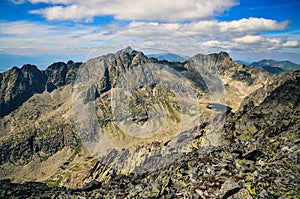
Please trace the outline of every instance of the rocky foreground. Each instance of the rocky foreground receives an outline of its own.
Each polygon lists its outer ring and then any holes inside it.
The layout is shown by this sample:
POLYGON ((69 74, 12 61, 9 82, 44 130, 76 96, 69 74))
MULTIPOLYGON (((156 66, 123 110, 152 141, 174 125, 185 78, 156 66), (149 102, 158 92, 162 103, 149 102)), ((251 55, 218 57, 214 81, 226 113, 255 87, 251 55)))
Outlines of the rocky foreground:
MULTIPOLYGON (((110 152, 105 158, 119 166, 121 161, 122 170, 118 170, 113 164, 104 164, 103 159, 94 159, 85 153, 73 123, 58 119, 61 114, 67 118, 70 105, 67 100, 69 95, 68 83, 64 82, 59 85, 57 80, 49 81, 51 74, 45 75, 43 82, 54 84, 51 101, 47 102, 49 93, 44 93, 33 97, 1 120, 2 129, 1 152, 0 160, 1 166, 0 197, 5 198, 223 198, 299 198, 300 191, 300 71, 289 72, 274 76, 267 74, 260 69, 250 68, 232 62, 227 54, 213 55, 208 56, 198 55, 185 64, 173 63, 172 67, 181 72, 193 81, 199 95, 205 98, 207 89, 199 77, 191 76, 194 69, 192 63, 196 62, 198 67, 203 67, 212 63, 217 65, 227 92, 231 97, 227 97, 226 106, 231 108, 226 111, 224 126, 218 133, 219 140, 214 144, 207 144, 213 140, 206 127, 206 121, 174 136, 177 142, 182 138, 188 138, 189 142, 181 142, 188 147, 181 148, 177 143, 172 149, 176 151, 173 159, 157 169, 150 169, 140 172, 138 167, 159 164, 154 158, 165 157, 165 151, 172 141, 150 140, 137 148, 134 144, 118 153, 110 152), (12 118, 23 118, 23 122, 29 121, 21 116, 29 113, 21 109, 33 105, 38 108, 32 110, 34 119, 42 123, 33 125, 29 124, 24 128, 11 125, 15 130, 8 131, 7 127, 12 118), (39 179, 28 180, 23 173, 27 170, 30 175, 30 168, 37 168, 36 176, 40 175, 39 179), (58 107, 48 107, 43 111, 42 104, 51 104, 58 107), (152 151, 145 155, 140 152, 150 147, 152 151), (129 161, 131 165, 123 164, 121 160, 129 161), (217 58, 221 60, 218 64, 214 62, 217 58), (6 174, 11 180, 5 179, 6 174), (244 92, 237 93, 238 89, 244 92)), ((147 58, 138 52, 127 49, 119 54, 107 56, 116 56, 123 65, 117 70, 113 69, 120 64, 108 66, 109 81, 103 80, 97 88, 99 94, 94 101, 103 109, 97 113, 102 120, 108 122, 104 124, 109 129, 112 117, 105 110, 106 98, 111 97, 107 93, 113 85, 120 73, 112 71, 125 70, 146 62, 156 62, 157 60, 147 58)), ((141 123, 147 120, 147 111, 141 107, 135 114, 137 120, 141 123)), ((175 125, 177 120, 173 118, 178 111, 171 103, 172 109, 168 109, 167 114, 171 118, 168 122, 175 125)), ((156 100, 151 98, 151 88, 146 99, 143 95, 148 92, 146 88, 143 92, 137 93, 135 98, 156 100)), ((168 92, 163 92, 160 87, 156 87, 163 99, 172 100, 168 92)), ((118 138, 118 144, 124 144, 127 138, 123 140, 118 138)), ((166 127, 165 131, 172 130, 166 127)))

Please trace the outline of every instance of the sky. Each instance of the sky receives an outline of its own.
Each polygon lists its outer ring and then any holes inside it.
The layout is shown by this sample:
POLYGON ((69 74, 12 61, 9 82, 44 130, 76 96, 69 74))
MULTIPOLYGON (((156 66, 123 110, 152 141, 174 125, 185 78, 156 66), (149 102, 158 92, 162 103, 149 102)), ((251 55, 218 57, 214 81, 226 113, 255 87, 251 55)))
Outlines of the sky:
POLYGON ((191 56, 198 53, 206 54, 216 52, 227 51, 234 60, 242 60, 248 62, 257 61, 261 59, 290 60, 296 63, 300 63, 300 0, 215 0, 153 0, 149 1, 141 0, 91 0, 87 1, 77 0, 0 0, 0 64, 10 67, 26 61, 31 62, 43 68, 55 61, 67 61, 71 59, 75 61, 83 61, 130 46, 134 49, 149 53, 174 53, 187 56, 191 56))

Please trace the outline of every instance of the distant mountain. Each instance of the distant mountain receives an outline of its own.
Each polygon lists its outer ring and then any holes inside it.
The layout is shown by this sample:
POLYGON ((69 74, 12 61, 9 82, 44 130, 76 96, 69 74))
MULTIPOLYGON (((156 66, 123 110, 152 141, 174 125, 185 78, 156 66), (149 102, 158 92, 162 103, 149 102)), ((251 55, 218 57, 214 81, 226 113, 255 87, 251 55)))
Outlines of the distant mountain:
POLYGON ((24 55, 4 54, 0 54, 0 72, 4 72, 10 69, 14 66, 20 67, 26 64, 36 65, 39 69, 45 69, 51 64, 54 62, 58 62, 59 60, 66 61, 64 60, 69 60, 72 58, 68 56, 56 55, 31 55, 33 56, 28 55, 24 55))
POLYGON ((29 98, 36 93, 43 93, 46 82, 46 78, 43 74, 37 67, 33 65, 27 64, 20 69, 16 67, 14 67, 10 70, 4 73, 0 73, 0 90, 1 94, 0 103, 0 111, 1 109, 0 117, 4 116, 17 108, 25 101, 29 98))
POLYGON ((296 64, 290 61, 280 61, 264 59, 263 60, 256 62, 254 62, 250 65, 252 66, 256 66, 264 68, 267 71, 271 73, 276 74, 287 71, 292 71, 300 69, 300 64, 296 64))
POLYGON ((285 72, 285 70, 281 68, 277 67, 274 67, 266 65, 267 66, 261 66, 262 68, 270 73, 274 74, 278 74, 284 72, 285 72))
POLYGON ((158 54, 150 54, 146 56, 150 58, 155 58, 159 60, 160 61, 164 60, 172 62, 184 62, 190 57, 181 55, 170 53, 160 53, 158 54))
POLYGON ((0 195, 4 198, 109 198, 176 198, 182 197, 199 198, 296 198, 299 193, 299 173, 300 86, 300 70, 274 75, 267 72, 260 67, 248 67, 237 63, 225 52, 195 55, 183 63, 147 58, 144 53, 128 48, 101 56, 89 60, 85 63, 63 62, 54 63, 44 70, 39 70, 36 66, 27 64, 20 68, 14 67, 0 75, 0 195))
POLYGON ((3 73, 0 73, 0 94, 1 92, 0 101, 0 118, 8 114, 18 108, 23 103, 35 94, 44 92, 45 90, 51 92, 58 87, 67 85, 74 81, 77 70, 81 66, 81 62, 75 63, 72 61, 68 61, 67 63, 61 62, 56 62, 51 65, 44 71, 39 70, 36 65, 27 64, 22 66, 21 68, 15 67, 3 73))
POLYGON ((252 63, 248 62, 241 60, 236 60, 237 63, 241 64, 250 65, 252 63))

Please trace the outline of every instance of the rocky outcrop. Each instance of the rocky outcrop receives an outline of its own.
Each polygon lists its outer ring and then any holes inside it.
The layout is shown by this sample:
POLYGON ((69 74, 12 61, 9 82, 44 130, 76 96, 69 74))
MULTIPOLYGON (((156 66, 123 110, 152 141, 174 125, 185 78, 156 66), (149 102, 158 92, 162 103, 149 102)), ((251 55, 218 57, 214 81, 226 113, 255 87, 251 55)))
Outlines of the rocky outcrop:
MULTIPOLYGON (((217 147, 209 147, 196 149, 175 160, 168 165, 152 172, 142 173, 121 174, 113 169, 109 172, 103 170, 108 176, 103 183, 92 181, 81 189, 50 188, 38 183, 26 183, 22 185, 14 184, 6 180, 1 181, 1 191, 2 196, 18 197, 24 194, 29 197, 34 197, 38 194, 44 197, 48 196, 75 197, 109 197, 113 196, 127 198, 177 198, 181 197, 200 198, 265 198, 296 197, 300 194, 299 183, 299 158, 300 142, 299 134, 300 126, 299 107, 300 70, 279 76, 278 80, 267 88, 260 88, 267 93, 262 102, 255 106, 251 100, 246 99, 239 112, 228 114, 222 134, 228 140, 228 144, 217 147), (28 189, 33 191, 29 193, 28 189)), ((91 171, 95 172, 98 168, 105 169, 98 162, 91 171)))
POLYGON ((54 63, 48 67, 47 68, 44 72, 45 76, 46 76, 48 81, 52 83, 57 87, 63 86, 74 83, 76 76, 77 71, 81 65, 81 63, 75 63, 71 60, 66 63, 62 62, 58 62, 54 63))
MULTIPOLYGON (((87 66, 104 66, 103 78, 95 77, 95 83, 87 88, 85 104, 95 103, 97 116, 106 132, 105 136, 121 148, 121 150, 111 150, 97 161, 84 152, 86 146, 82 142, 71 117, 75 111, 70 108, 72 104, 71 92, 76 72, 80 67, 71 62, 54 64, 43 73, 46 87, 53 90, 51 94, 45 92, 32 97, 16 110, 0 120, 0 126, 2 130, 0 157, 2 171, 13 173, 11 168, 19 167, 28 167, 37 156, 41 163, 54 156, 62 159, 56 166, 55 173, 44 181, 53 186, 67 185, 74 178, 85 182, 81 188, 49 187, 39 183, 14 184, 7 180, 0 181, 0 197, 58 197, 73 198, 88 197, 147 198, 263 198, 296 197, 299 193, 299 123, 300 71, 291 72, 274 77, 258 68, 243 66, 232 61, 227 53, 204 55, 197 55, 184 63, 172 63, 147 58, 143 53, 127 48, 114 54, 105 55, 88 61, 87 66), (137 87, 129 101, 130 113, 123 115, 112 116, 111 103, 111 88, 116 86, 129 70, 133 70, 146 63, 166 65, 190 81, 193 88, 203 104, 200 108, 204 116, 215 114, 224 119, 224 129, 214 128, 209 123, 215 124, 216 120, 203 117, 199 124, 189 123, 189 128, 179 131, 176 127, 182 118, 178 117, 181 112, 173 93, 162 86, 154 83, 137 87), (157 134, 153 139, 133 139, 110 124, 119 120, 130 116, 138 125, 145 125, 150 119, 149 105, 160 102, 165 109, 168 120, 161 135, 157 134), (218 85, 224 88, 228 96, 236 96, 231 98, 238 108, 231 110, 232 104, 211 101, 209 93, 218 89, 218 85), (208 130, 215 131, 216 137, 207 135, 208 130), (215 137, 221 139, 212 144, 215 137), (94 166, 87 167, 88 163, 94 166)), ((132 81, 139 80, 151 73, 145 73, 144 76, 136 76, 132 81)), ((89 73, 91 68, 87 67, 85 72, 92 77, 97 73, 89 73)), ((81 119, 85 116, 83 112, 78 112, 81 119)))
MULTIPOLYGON (((155 63, 165 65, 181 73, 188 79, 193 82, 194 86, 202 90, 207 92, 211 79, 216 79, 210 74, 222 75, 238 81, 245 82, 249 85, 253 84, 256 85, 258 84, 256 75, 258 70, 244 68, 232 61, 228 54, 224 52, 205 55, 199 54, 194 56, 184 63, 175 63, 164 61, 159 61, 155 59, 149 59, 141 52, 135 51, 129 47, 114 54, 110 54, 89 60, 86 64, 93 65, 99 63, 105 59, 105 69, 103 79, 99 81, 95 91, 102 93, 108 91, 111 87, 115 85, 118 79, 129 70, 142 64, 149 63, 155 63), (213 68, 218 71, 209 71, 213 68)), ((44 91, 51 92, 59 87, 74 83, 78 71, 82 63, 75 63, 71 60, 66 63, 62 62, 53 63, 44 71, 38 70, 35 66, 25 65, 20 69, 16 67, 0 75, 1 84, 0 89, 0 93, 3 93, 0 103, 0 117, 3 117, 20 106, 24 102, 36 93, 40 93, 44 91)), ((270 79, 265 76, 264 79, 270 79)))
POLYGON ((0 91, 1 95, 0 100, 0 118, 8 114, 12 111, 16 109, 24 102, 36 93, 41 93, 45 90, 46 78, 40 70, 36 66, 32 65, 25 65, 20 69, 15 67, 8 71, 0 75, 0 91))
POLYGON ((85 74, 89 73, 91 79, 98 79, 99 74, 103 76, 100 80, 95 81, 97 84, 97 93, 103 93, 108 91, 114 86, 115 86, 120 77, 122 77, 125 73, 133 68, 143 64, 153 62, 153 60, 148 58, 141 52, 136 51, 128 47, 122 50, 121 50, 114 54, 109 54, 92 59, 87 62, 83 68, 87 70, 85 74), (99 68, 105 70, 99 72, 99 68), (94 77, 92 73, 97 76, 94 77))
POLYGON ((46 73, 45 74, 49 80, 51 82, 56 86, 62 86, 66 84, 66 75, 68 71, 68 69, 67 65, 63 62, 56 62, 58 63, 54 63, 47 68, 44 73, 46 73))
POLYGON ((82 63, 75 63, 72 61, 70 61, 66 64, 62 62, 55 63, 50 66, 44 71, 40 71, 36 66, 27 64, 20 68, 14 67, 8 71, 0 74, 0 91, 1 95, 0 100, 0 118, 8 114, 16 109, 32 96, 35 94, 45 92, 43 91, 51 92, 58 87, 67 85, 73 83, 76 77, 77 71, 81 64, 82 63))
POLYGON ((121 196, 131 197, 181 197, 222 198, 264 198, 269 197, 273 198, 284 197, 296 197, 299 193, 299 167, 299 135, 300 123, 299 112, 300 108, 299 103, 299 78, 300 70, 292 73, 286 74, 281 77, 283 83, 279 86, 265 91, 269 94, 260 105, 255 106, 250 102, 239 112, 229 115, 225 124, 223 135, 230 141, 228 145, 212 148, 203 148, 196 150, 181 157, 170 165, 152 173, 127 177, 119 175, 111 178, 106 185, 93 191, 108 194, 116 194, 127 193, 121 196), (107 186, 113 188, 108 188, 109 191, 105 191, 107 186), (276 109, 270 107, 277 107, 276 109))
MULTIPOLYGON (((116 171, 105 169, 105 165, 97 164, 91 172, 95 173, 97 169, 108 175, 108 180, 92 192, 107 195, 115 195, 121 197, 135 197, 139 198, 148 197, 188 197, 211 198, 264 198, 269 197, 273 198, 293 196, 297 196, 300 190, 297 185, 299 181, 298 157, 299 149, 299 133, 300 126, 299 109, 299 78, 300 70, 292 73, 285 74, 279 78, 280 85, 277 81, 266 90, 267 96, 258 106, 254 106, 252 102, 247 100, 241 110, 236 113, 230 113, 227 118, 223 133, 229 144, 212 148, 201 148, 185 155, 157 171, 142 174, 134 173, 128 176, 120 174, 116 171), (277 107, 276 109, 270 107, 277 107)), ((81 193, 84 195, 89 193, 81 193)))
MULTIPOLYGON (((79 145, 74 134, 72 134, 72 127, 65 124, 57 124, 56 128, 50 129, 45 128, 43 129, 30 129, 31 133, 28 129, 24 129, 24 132, 19 132, 23 135, 17 139, 12 137, 1 142, 0 155, 0 166, 8 162, 12 163, 16 165, 24 165, 30 162, 33 156, 35 155, 39 156, 41 160, 46 159, 66 147, 73 149, 79 145)), ((0 174, 1 178, 4 177, 0 174)))

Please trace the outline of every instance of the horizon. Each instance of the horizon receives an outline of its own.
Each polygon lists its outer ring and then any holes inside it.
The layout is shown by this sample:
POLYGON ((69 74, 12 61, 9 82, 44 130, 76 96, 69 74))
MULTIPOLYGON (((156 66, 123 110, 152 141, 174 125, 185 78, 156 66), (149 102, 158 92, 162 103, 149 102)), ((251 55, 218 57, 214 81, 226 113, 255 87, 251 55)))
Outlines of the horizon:
MULTIPOLYGON (((33 56, 24 56, 5 54, 0 54, 0 60, 2 60, 4 55, 5 56, 16 56, 16 58, 21 57, 19 58, 25 60, 29 60, 29 62, 28 61, 21 64, 14 64, 10 66, 5 66, 0 64, 0 73, 6 72, 14 67, 16 67, 20 68, 25 65, 29 64, 31 65, 35 65, 38 69, 43 70, 47 69, 47 68, 53 64, 58 62, 62 62, 66 63, 69 61, 80 62, 84 63, 90 59, 96 58, 102 56, 112 53, 118 53, 116 52, 126 49, 124 48, 115 51, 102 54, 95 56, 90 57, 86 60, 82 61, 83 60, 73 59, 70 57, 66 59, 62 58, 63 57, 57 58, 53 58, 54 61, 48 61, 53 59, 51 59, 51 58, 46 61, 40 59, 33 56), (31 60, 32 63, 30 63, 31 60)), ((168 52, 162 53, 164 52, 156 53, 151 52, 146 53, 142 51, 132 48, 132 50, 136 50, 140 52, 145 53, 143 54, 149 58, 150 58, 156 55, 168 55, 166 54, 178 55, 178 56, 186 59, 186 60, 198 54, 208 55, 211 54, 224 52, 228 53, 231 59, 236 62, 244 62, 245 64, 250 66, 252 63, 261 61, 266 60, 271 60, 279 62, 287 61, 300 65, 300 64, 286 59, 287 60, 281 60, 264 58, 259 60, 247 61, 243 60, 235 59, 231 56, 231 54, 225 51, 214 52, 210 52, 206 54, 200 53, 195 54, 191 56, 176 54, 168 52)), ((171 62, 173 62, 167 59, 162 59, 171 62)), ((43 54, 41 57, 45 57, 43 54)), ((126 48, 130 47, 131 48, 130 46, 126 47, 126 48)))
POLYGON ((170 53, 191 57, 196 54, 208 54, 223 51, 228 52, 233 60, 241 60, 245 62, 253 62, 265 59, 272 59, 278 61, 290 61, 300 64, 300 24, 299 19, 300 2, 293 0, 283 2, 279 0, 264 0, 256 2, 231 0, 218 0, 213 2, 201 1, 175 1, 165 0, 163 4, 159 1, 145 2, 139 0, 127 1, 113 0, 109 1, 103 0, 88 2, 64 0, 6 0, 0 2, 1 11, 0 30, 0 55, 16 56, 11 61, 0 56, 0 67, 6 62, 7 67, 20 66, 27 63, 17 62, 19 56, 37 63, 38 68, 44 68, 55 62, 60 61, 66 62, 70 60, 85 62, 90 58, 117 51, 128 46, 140 51, 151 50, 156 54, 161 52, 170 53), (9 13, 18 13, 13 16, 9 13))
POLYGON ((0 195, 4 198, 216 198, 224 199, 237 198, 298 198, 300 191, 300 47, 300 0, 119 0, 0 0, 0 195))

